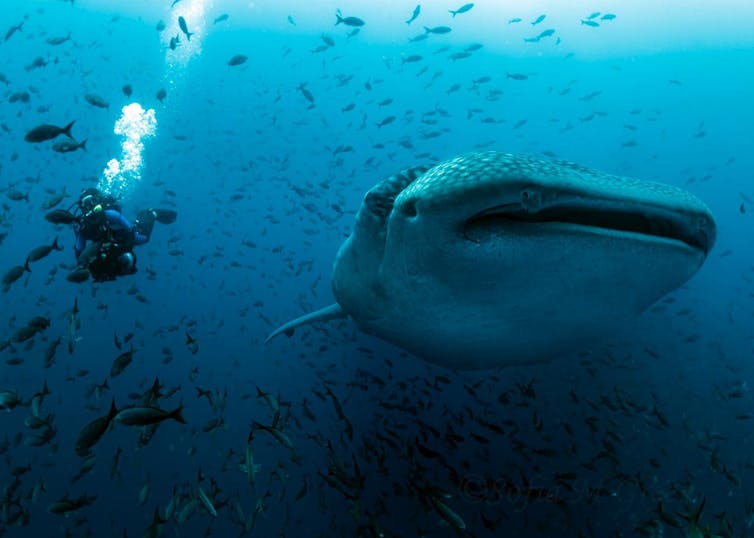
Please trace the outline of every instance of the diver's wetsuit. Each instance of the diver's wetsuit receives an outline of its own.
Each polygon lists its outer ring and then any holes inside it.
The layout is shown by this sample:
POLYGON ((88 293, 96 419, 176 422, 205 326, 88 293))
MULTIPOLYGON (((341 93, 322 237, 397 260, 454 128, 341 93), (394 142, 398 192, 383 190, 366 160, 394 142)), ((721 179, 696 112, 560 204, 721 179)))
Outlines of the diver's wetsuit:
MULTIPOLYGON (((147 243, 149 237, 135 230, 129 221, 120 213, 113 209, 105 209, 104 213, 107 225, 113 232, 117 239, 131 246, 147 243)), ((78 224, 74 224, 75 240, 74 249, 77 261, 88 240, 96 241, 101 239, 101 231, 95 227, 83 227, 78 224)))
POLYGON ((136 273, 135 258, 132 250, 134 246, 148 242, 154 218, 149 212, 150 219, 140 218, 137 226, 133 226, 121 213, 114 209, 105 209, 100 217, 81 223, 74 223, 75 240, 74 249, 77 262, 83 263, 91 272, 95 280, 110 280, 120 275, 136 273), (88 241, 100 242, 96 257, 82 261, 80 258, 86 247, 88 241), (123 254, 127 254, 131 257, 123 258, 123 254), (141 222, 148 219, 148 223, 141 222))

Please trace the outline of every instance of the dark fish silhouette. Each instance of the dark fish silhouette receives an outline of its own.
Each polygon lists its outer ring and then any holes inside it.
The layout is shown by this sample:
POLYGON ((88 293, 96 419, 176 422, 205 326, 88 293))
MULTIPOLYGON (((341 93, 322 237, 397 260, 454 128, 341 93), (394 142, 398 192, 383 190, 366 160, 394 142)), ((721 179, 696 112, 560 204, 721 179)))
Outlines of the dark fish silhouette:
POLYGON ((63 140, 56 142, 53 146, 53 150, 59 153, 64 153, 73 152, 79 149, 86 150, 87 139, 85 139, 80 143, 73 140, 63 140))
POLYGON ((406 21, 406 24, 411 24, 419 15, 421 11, 421 6, 417 5, 414 10, 412 14, 411 18, 406 21))
POLYGON ((76 217, 70 212, 66 210, 61 209, 57 209, 50 212, 45 215, 45 219, 49 222, 56 224, 70 224, 76 221, 76 217))
POLYGON ((36 143, 54 139, 62 133, 72 139, 73 138, 70 132, 75 120, 62 128, 49 124, 40 125, 30 130, 25 136, 24 140, 31 143, 36 143))
POLYGON ((337 19, 335 25, 341 24, 342 23, 346 25, 346 26, 359 27, 363 26, 365 23, 362 19, 352 16, 346 17, 342 17, 340 10, 336 11, 336 17, 337 19))
POLYGON ((178 19, 179 28, 180 28, 182 32, 186 35, 187 40, 190 41, 190 38, 193 33, 188 31, 187 25, 185 20, 181 15, 178 19))
POLYGON ((453 18, 458 14, 460 14, 465 13, 469 11, 474 7, 474 3, 468 3, 455 10, 448 10, 450 11, 448 12, 452 14, 453 18))
POLYGON ((247 60, 247 56, 241 54, 237 54, 232 57, 228 62, 229 67, 230 66, 237 66, 242 64, 246 62, 247 60))

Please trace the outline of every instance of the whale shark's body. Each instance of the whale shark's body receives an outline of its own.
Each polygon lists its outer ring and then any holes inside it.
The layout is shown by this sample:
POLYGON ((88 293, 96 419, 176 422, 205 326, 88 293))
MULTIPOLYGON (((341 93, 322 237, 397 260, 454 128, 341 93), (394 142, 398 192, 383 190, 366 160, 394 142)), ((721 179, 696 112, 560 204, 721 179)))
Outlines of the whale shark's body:
POLYGON ((350 236, 342 245, 335 260, 332 283, 336 304, 288 323, 272 333, 268 339, 308 322, 350 316, 361 329, 397 345, 431 362, 458 369, 486 368, 550 360, 624 323, 691 278, 702 265, 715 240, 716 224, 707 207, 687 191, 668 185, 610 175, 567 162, 553 162, 527 156, 497 152, 463 155, 428 168, 418 166, 386 179, 367 192, 350 236))

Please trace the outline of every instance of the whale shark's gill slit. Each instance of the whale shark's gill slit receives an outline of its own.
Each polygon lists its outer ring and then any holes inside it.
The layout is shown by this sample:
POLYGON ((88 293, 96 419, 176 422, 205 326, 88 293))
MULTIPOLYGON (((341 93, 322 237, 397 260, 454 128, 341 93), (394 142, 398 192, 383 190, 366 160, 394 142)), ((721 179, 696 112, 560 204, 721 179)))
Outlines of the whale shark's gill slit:
POLYGON ((538 223, 557 222, 587 226, 597 228, 637 233, 645 235, 676 240, 708 253, 709 247, 709 239, 700 229, 693 229, 684 221, 660 214, 633 210, 622 210, 618 208, 572 207, 564 206, 544 208, 536 211, 529 211, 520 204, 515 203, 491 208, 477 214, 466 222, 467 227, 482 226, 507 222, 538 223))

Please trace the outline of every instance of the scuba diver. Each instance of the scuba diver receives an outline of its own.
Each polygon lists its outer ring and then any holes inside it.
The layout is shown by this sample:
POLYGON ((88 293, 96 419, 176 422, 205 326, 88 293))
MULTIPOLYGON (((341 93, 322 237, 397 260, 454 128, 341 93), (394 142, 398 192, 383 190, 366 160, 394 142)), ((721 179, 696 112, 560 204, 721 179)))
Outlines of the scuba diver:
POLYGON ((74 251, 78 265, 67 277, 68 281, 83 282, 91 278, 96 282, 114 280, 120 276, 134 274, 137 270, 133 247, 149 241, 155 221, 167 224, 173 223, 178 215, 174 210, 150 209, 140 211, 133 225, 123 216, 115 198, 94 188, 87 188, 81 194, 74 213, 66 210, 55 210, 45 215, 48 221, 58 224, 72 224, 75 235, 74 251))

